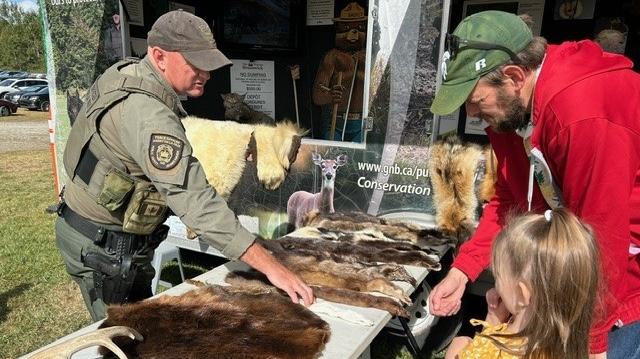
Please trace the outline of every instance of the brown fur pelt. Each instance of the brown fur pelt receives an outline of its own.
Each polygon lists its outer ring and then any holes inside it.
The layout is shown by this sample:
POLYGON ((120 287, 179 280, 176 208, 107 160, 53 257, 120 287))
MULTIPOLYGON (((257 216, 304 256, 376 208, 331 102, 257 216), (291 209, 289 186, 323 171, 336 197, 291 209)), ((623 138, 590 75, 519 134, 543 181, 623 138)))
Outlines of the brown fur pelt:
POLYGON ((287 297, 266 291, 248 292, 237 287, 212 285, 189 291, 179 296, 166 295, 136 303, 110 306, 106 318, 100 327, 126 326, 137 330, 145 339, 141 342, 128 341, 117 343, 130 358, 147 358, 162 359, 185 358, 268 359, 276 358, 291 359, 317 357, 330 335, 329 325, 304 306, 295 304, 287 297))
POLYGON ((462 241, 467 240, 475 228, 476 214, 478 207, 478 201, 475 188, 475 178, 482 152, 480 145, 463 143, 458 136, 450 135, 434 143, 430 148, 429 165, 430 178, 433 188, 433 199, 436 215, 436 224, 438 229, 456 236, 462 241))
POLYGON ((304 229, 268 242, 265 244, 272 250, 283 250, 293 253, 312 255, 321 260, 329 259, 336 262, 349 263, 361 262, 369 264, 379 262, 393 263, 418 266, 437 271, 441 269, 438 255, 428 248, 422 248, 414 244, 406 242, 373 240, 365 242, 360 242, 349 234, 345 235, 338 234, 335 240, 329 239, 337 234, 331 232, 331 237, 323 236, 323 230, 312 232, 304 229), (301 234, 300 238, 295 234, 301 234))
MULTIPOLYGON (((410 314, 397 299, 391 297, 374 295, 368 293, 353 289, 314 284, 311 277, 303 278, 313 290, 315 297, 333 302, 346 304, 360 307, 381 309, 386 311, 393 315, 409 318, 410 314)), ((286 294, 274 287, 262 273, 252 270, 250 271, 234 271, 227 274, 225 281, 235 287, 255 291, 261 291, 275 293, 279 293, 285 297, 286 294)))
POLYGON ((413 223, 405 221, 381 218, 362 212, 322 213, 318 211, 313 211, 308 213, 303 220, 303 225, 309 227, 314 227, 323 230, 343 232, 348 232, 354 234, 366 234, 373 239, 404 241, 413 243, 424 249, 436 246, 447 244, 455 246, 457 242, 457 237, 437 229, 432 229, 413 223))
MULTIPOLYGON (((351 234, 342 234, 332 231, 330 237, 323 237, 327 232, 313 227, 305 227, 286 236, 269 240, 258 238, 257 242, 272 253, 281 263, 298 275, 308 284, 313 287, 316 296, 330 301, 363 307, 371 307, 385 310, 393 315, 410 317, 404 306, 411 304, 411 300, 402 288, 391 281, 404 281, 416 287, 416 281, 401 264, 408 264, 421 266, 434 270, 440 270, 439 256, 412 243, 392 240, 374 240, 368 239, 365 243, 351 234), (369 292, 378 292, 386 296, 374 295, 369 292)), ((233 272, 225 279, 229 283, 242 287, 271 287, 266 278, 261 273, 253 272, 233 272)))

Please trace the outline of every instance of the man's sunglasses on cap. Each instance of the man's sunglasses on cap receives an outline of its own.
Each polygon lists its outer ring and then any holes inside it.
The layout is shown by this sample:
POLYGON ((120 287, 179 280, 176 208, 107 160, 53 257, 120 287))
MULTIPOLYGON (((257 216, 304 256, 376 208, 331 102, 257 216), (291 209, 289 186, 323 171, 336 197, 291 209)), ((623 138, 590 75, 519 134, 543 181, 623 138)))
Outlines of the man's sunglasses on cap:
POLYGON ((508 48, 502 45, 484 42, 462 39, 456 35, 450 34, 446 34, 446 49, 449 53, 451 61, 455 59, 459 51, 463 50, 465 48, 483 50, 499 50, 504 52, 508 54, 513 62, 517 64, 521 62, 520 61, 515 53, 508 48))

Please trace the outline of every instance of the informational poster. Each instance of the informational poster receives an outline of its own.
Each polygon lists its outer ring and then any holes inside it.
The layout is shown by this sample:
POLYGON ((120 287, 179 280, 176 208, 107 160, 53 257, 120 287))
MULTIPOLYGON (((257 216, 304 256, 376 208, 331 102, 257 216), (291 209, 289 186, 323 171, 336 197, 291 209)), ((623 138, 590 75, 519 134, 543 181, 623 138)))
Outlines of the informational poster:
POLYGON ((540 36, 541 27, 544 10, 544 0, 522 0, 518 1, 514 0, 469 0, 464 2, 463 13, 463 18, 475 13, 488 10, 497 10, 509 12, 520 15, 521 14, 527 14, 533 18, 534 24, 532 31, 534 36, 540 36))
POLYGON ((334 0, 308 0, 307 7, 307 26, 328 25, 333 25, 334 9, 334 0))
POLYGON ((231 93, 246 94, 245 101, 249 106, 258 111, 265 113, 271 117, 275 117, 275 104, 274 61, 256 61, 232 59, 233 65, 230 69, 231 85, 231 93))

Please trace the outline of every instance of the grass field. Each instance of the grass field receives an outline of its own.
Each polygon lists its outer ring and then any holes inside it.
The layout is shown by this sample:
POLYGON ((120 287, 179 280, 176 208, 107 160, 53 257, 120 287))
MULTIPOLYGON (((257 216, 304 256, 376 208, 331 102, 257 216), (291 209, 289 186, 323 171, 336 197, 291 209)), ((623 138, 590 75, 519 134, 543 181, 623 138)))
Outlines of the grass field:
MULTIPOLYGON (((0 359, 18 358, 63 336, 90 324, 91 319, 83 304, 80 292, 75 284, 66 273, 55 244, 54 223, 56 216, 48 212, 47 208, 55 203, 56 197, 51 154, 47 144, 48 138, 45 134, 41 150, 33 150, 4 152, 0 157, 0 359)), ((377 359, 412 358, 402 340, 381 334, 372 344, 371 357, 377 359)), ((185 266, 185 275, 191 279, 209 268, 211 261, 209 256, 183 250, 183 262, 185 266)), ((47 121, 46 112, 20 110, 16 116, 0 117, 0 127, 11 122, 21 121, 30 122, 47 121)), ((179 276, 176 264, 169 264, 162 273, 164 279, 175 282, 179 276)), ((444 353, 437 353, 429 358, 442 358, 444 353)))

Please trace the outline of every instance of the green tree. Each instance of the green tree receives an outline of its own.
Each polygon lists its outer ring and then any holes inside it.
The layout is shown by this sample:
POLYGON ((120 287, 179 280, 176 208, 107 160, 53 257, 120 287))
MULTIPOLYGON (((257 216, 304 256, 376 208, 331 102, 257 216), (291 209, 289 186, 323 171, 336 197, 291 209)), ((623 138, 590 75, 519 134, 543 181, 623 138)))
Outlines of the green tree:
POLYGON ((0 69, 20 70, 41 73, 46 72, 46 67, 42 31, 42 24, 38 13, 24 10, 17 5, 6 0, 0 0, 0 69))

